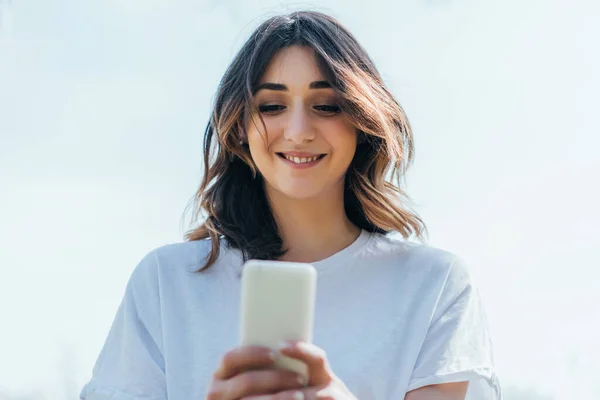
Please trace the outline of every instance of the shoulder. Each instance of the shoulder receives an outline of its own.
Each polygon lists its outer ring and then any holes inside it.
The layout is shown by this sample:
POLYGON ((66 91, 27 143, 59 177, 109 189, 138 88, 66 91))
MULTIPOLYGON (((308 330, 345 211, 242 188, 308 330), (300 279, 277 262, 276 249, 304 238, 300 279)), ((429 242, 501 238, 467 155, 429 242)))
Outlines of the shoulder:
POLYGON ((412 242, 396 235, 387 235, 372 233, 372 238, 367 248, 366 256, 373 257, 390 262, 394 263, 402 268, 417 269, 424 272, 429 272, 443 274, 456 272, 460 273, 464 273, 468 270, 468 266, 463 258, 453 252, 423 243, 412 242))
POLYGON ((423 281, 423 284, 433 285, 451 291, 459 291, 473 284, 472 268, 464 258, 450 251, 422 243, 411 242, 397 235, 386 235, 373 233, 367 251, 364 255, 373 261, 377 260, 378 264, 388 265, 393 269, 400 272, 404 277, 408 277, 414 282, 423 281))
MULTIPOLYGON (((212 248, 212 242, 208 239, 202 240, 179 242, 166 244, 152 249, 143 256, 135 267, 131 275, 129 284, 135 286, 157 286, 161 281, 177 279, 184 277, 200 269, 204 264, 212 248)), ((225 258, 231 255, 232 251, 221 240, 220 255, 217 264, 225 258)), ((218 265, 214 265, 205 272, 209 274, 218 269, 218 265)))
MULTIPOLYGON (((167 244, 154 249, 151 253, 154 253, 161 270, 181 270, 192 271, 201 267, 204 263, 212 248, 212 242, 207 238, 202 240, 189 241, 167 244)), ((221 246, 221 252, 223 252, 225 246, 221 246)))
POLYGON ((390 260, 386 263, 390 272, 386 274, 394 279, 404 291, 403 295, 417 301, 421 309, 426 309, 431 321, 438 321, 444 315, 448 318, 468 319, 473 326, 480 326, 484 327, 487 323, 483 309, 483 301, 472 265, 464 258, 450 251, 420 243, 409 242, 401 238, 390 237, 378 235, 375 240, 376 251, 373 257, 385 257, 390 260))
POLYGON ((376 233, 372 233, 372 245, 380 252, 398 256, 403 258, 407 257, 412 260, 419 259, 417 260, 440 263, 446 263, 453 260, 456 255, 448 251, 439 248, 433 247, 423 243, 412 242, 396 234, 391 234, 385 235, 376 233))

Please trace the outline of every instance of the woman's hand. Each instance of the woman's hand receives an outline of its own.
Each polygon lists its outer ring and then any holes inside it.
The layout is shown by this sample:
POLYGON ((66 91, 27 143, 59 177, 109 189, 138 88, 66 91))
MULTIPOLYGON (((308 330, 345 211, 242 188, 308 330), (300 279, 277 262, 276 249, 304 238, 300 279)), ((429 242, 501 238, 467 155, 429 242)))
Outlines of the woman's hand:
POLYGON ((284 392, 291 389, 304 387, 302 376, 290 371, 272 368, 277 354, 268 348, 257 346, 245 346, 231 350, 224 355, 218 368, 215 372, 206 399, 211 400, 234 400, 249 398, 254 395, 262 395, 271 393, 284 392))
POLYGON ((336 377, 330 368, 324 350, 310 343, 296 341, 294 342, 286 342, 280 349, 281 354, 300 360, 308 365, 308 386, 300 389, 288 389, 280 391, 276 393, 242 397, 245 400, 357 400, 340 379, 336 377))

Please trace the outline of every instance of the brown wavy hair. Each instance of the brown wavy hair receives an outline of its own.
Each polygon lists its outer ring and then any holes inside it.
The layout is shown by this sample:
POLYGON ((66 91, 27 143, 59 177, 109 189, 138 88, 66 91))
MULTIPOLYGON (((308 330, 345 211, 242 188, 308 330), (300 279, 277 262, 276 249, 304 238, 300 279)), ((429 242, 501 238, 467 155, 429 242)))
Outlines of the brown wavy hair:
POLYGON ((352 223, 364 230, 386 234, 395 230, 405 237, 414 235, 421 239, 425 231, 425 225, 418 215, 406 207, 407 196, 401 187, 401 180, 413 158, 414 146, 411 128, 403 109, 386 87, 375 65, 353 35, 333 17, 314 11, 297 11, 289 14, 274 16, 262 23, 251 35, 236 55, 221 79, 214 102, 212 115, 204 133, 204 175, 200 186, 193 200, 193 220, 197 221, 202 213, 204 218, 200 225, 184 234, 189 241, 211 238, 212 247, 200 272, 211 266, 219 256, 221 236, 227 240, 228 245, 241 250, 244 259, 279 259, 285 252, 276 222, 264 191, 263 180, 252 159, 248 147, 243 144, 249 119, 258 110, 252 94, 272 57, 281 49, 295 45, 304 46, 314 51, 319 68, 333 88, 343 98, 341 107, 355 126, 359 136, 356 153, 346 173, 344 197, 345 212, 352 223))

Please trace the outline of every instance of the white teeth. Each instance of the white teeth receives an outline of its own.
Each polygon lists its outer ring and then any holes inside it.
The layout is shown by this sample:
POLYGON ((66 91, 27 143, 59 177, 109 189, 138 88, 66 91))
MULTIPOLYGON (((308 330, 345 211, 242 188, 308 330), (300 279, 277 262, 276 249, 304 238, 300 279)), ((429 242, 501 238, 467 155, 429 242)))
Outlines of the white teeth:
POLYGON ((284 153, 284 157, 288 160, 293 162, 297 164, 299 164, 316 161, 317 160, 319 156, 305 157, 297 157, 286 155, 284 153))

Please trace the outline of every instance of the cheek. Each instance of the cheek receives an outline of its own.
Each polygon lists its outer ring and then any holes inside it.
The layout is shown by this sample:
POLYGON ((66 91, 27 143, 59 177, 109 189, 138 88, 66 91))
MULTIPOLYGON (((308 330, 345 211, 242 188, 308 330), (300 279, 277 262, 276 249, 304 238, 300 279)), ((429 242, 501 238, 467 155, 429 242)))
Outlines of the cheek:
POLYGON ((344 132, 343 134, 332 136, 329 141, 331 147, 335 155, 337 160, 336 164, 341 168, 347 168, 351 162, 354 156, 356 149, 356 142, 357 136, 352 132, 344 132))
POLYGON ((272 163, 272 155, 270 151, 270 146, 274 139, 271 135, 267 135, 258 131, 256 128, 251 128, 248 132, 248 145, 251 157, 259 170, 264 173, 265 169, 272 163))
POLYGON ((349 120, 348 118, 344 118, 344 119, 336 121, 334 126, 329 129, 328 141, 333 151, 338 153, 339 158, 349 161, 348 164, 352 159, 356 149, 358 136, 357 129, 349 120))
POLYGON ((277 139, 278 133, 280 129, 276 121, 271 121, 268 117, 264 121, 264 127, 263 125, 258 117, 254 117, 254 123, 250 123, 247 129, 248 139, 248 144, 258 149, 259 147, 267 150, 273 142, 277 139))

